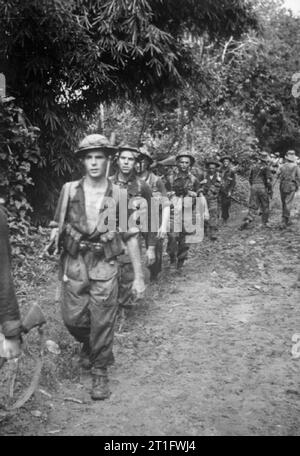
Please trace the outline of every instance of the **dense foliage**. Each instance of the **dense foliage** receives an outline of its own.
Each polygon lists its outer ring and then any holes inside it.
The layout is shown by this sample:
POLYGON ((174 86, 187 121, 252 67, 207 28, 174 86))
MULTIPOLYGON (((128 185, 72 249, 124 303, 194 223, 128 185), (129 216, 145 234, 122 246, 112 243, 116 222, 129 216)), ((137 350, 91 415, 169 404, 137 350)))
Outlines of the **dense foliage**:
POLYGON ((106 127, 109 131, 113 126, 120 134, 137 142, 144 136, 159 156, 174 154, 182 147, 197 155, 198 161, 203 164, 207 156, 217 156, 225 153, 231 155, 236 163, 239 163, 241 172, 247 172, 251 157, 259 150, 265 149, 269 152, 280 152, 283 156, 288 148, 294 148, 300 154, 300 110, 299 99, 292 95, 294 73, 299 75, 300 33, 300 18, 294 16, 282 7, 282 2, 270 0, 266 2, 254 1, 260 26, 259 33, 253 30, 236 39, 233 35, 228 39, 212 41, 205 35, 199 40, 189 42, 194 64, 185 87, 179 91, 168 91, 163 98, 153 99, 153 103, 140 106, 133 104, 120 111, 120 107, 107 108, 106 127))
POLYGON ((204 33, 212 40, 219 40, 223 37, 238 36, 247 28, 256 26, 255 16, 249 3, 242 0, 226 0, 219 2, 208 0, 181 0, 176 2, 168 0, 88 0, 0 0, 0 70, 6 74, 8 94, 16 97, 18 105, 22 107, 32 124, 40 128, 41 132, 39 142, 45 169, 34 169, 32 175, 38 189, 39 198, 31 198, 38 213, 48 212, 62 180, 68 178, 74 168, 72 151, 90 116, 101 103, 127 99, 137 102, 142 99, 152 100, 155 94, 161 95, 167 86, 177 90, 184 85, 193 67, 193 56, 185 35, 199 37, 204 33))
POLYGON ((1 186, 8 188, 8 210, 11 217, 25 226, 28 221, 28 211, 32 211, 27 199, 28 186, 33 186, 33 182, 30 175, 32 166, 41 165, 40 151, 37 142, 39 133, 39 129, 30 125, 26 119, 22 110, 14 104, 14 98, 0 98, 0 178, 1 186))

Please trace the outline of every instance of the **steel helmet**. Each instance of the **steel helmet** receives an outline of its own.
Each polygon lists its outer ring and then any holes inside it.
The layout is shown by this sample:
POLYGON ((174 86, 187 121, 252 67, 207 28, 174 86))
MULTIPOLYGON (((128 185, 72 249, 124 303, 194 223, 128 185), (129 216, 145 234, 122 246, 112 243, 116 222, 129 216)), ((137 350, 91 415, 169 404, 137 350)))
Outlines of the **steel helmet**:
POLYGON ((139 157, 140 159, 147 158, 149 161, 151 165, 154 161, 152 155, 150 151, 146 145, 143 145, 139 150, 139 157))
POLYGON ((117 151, 116 147, 112 146, 110 142, 104 135, 96 134, 92 134, 87 136, 82 140, 81 140, 76 151, 75 150, 76 155, 81 156, 82 156, 89 151, 102 150, 106 152, 111 154, 117 151))
POLYGON ((191 166, 193 166, 195 163, 195 157, 193 155, 183 152, 179 152, 181 153, 178 153, 176 157, 176 161, 177 161, 182 157, 187 157, 189 158, 191 162, 191 166))

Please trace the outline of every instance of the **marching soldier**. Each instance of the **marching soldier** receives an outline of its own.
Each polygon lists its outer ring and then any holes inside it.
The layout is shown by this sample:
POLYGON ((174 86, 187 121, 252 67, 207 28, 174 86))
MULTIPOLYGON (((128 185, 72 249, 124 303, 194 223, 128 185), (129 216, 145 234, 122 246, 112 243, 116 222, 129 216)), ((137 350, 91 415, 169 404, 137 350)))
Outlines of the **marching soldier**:
POLYGON ((269 210, 270 198, 272 198, 272 174, 268 163, 270 158, 266 152, 261 152, 256 163, 251 167, 249 179, 250 185, 251 186, 250 190, 249 211, 240 228, 242 230, 248 227, 248 226, 254 219, 257 211, 260 210, 262 217, 262 222, 263 226, 269 227, 269 210))
POLYGON ((281 166, 278 172, 278 176, 280 184, 280 192, 282 204, 282 228, 287 227, 291 223, 290 220, 291 209, 294 198, 300 184, 300 170, 297 164, 297 158, 294 150, 289 150, 285 157, 286 163, 281 166))
POLYGON ((231 205, 231 196, 236 184, 236 177, 234 172, 231 167, 231 157, 227 155, 219 159, 223 164, 220 171, 221 177, 221 182, 219 196, 219 201, 221 212, 221 216, 224 223, 227 223, 229 216, 229 212, 231 205))
POLYGON ((60 275, 62 282, 62 300, 61 304, 64 323, 69 331, 82 345, 80 363, 83 368, 92 368, 92 387, 91 396, 93 400, 103 400, 110 396, 107 367, 114 362, 113 351, 113 344, 115 324, 118 306, 118 258, 123 252, 125 243, 133 265, 134 275, 132 290, 138 297, 142 296, 145 289, 143 274, 140 265, 139 247, 136 231, 129 231, 120 234, 117 229, 106 232, 103 216, 108 201, 112 200, 116 203, 118 212, 117 188, 107 179, 109 159, 116 149, 111 146, 107 138, 101 135, 96 134, 85 137, 80 143, 76 153, 84 168, 84 177, 78 181, 70 182, 63 186, 58 203, 54 219, 51 223, 52 231, 48 253, 54 242, 56 250, 61 252, 60 263, 61 268, 60 275))
POLYGON ((5 340, 5 356, 8 358, 13 358, 19 356, 21 349, 21 326, 20 313, 12 277, 11 266, 11 250, 9 240, 9 232, 5 207, 7 187, 0 184, 0 256, 1 260, 0 275, 0 323, 5 340))
MULTIPOLYGON (((150 280, 152 281, 156 280, 157 276, 161 272, 162 264, 163 240, 165 237, 168 230, 168 226, 170 210, 170 206, 165 185, 160 177, 156 176, 150 169, 151 164, 153 163, 153 159, 148 148, 144 145, 139 151, 138 162, 138 176, 148 184, 151 189, 153 198, 157 199, 158 204, 161 203, 162 209, 159 214, 159 225, 155 248, 155 253, 156 261, 149 267, 150 273, 150 280)), ((146 244, 148 247, 148 235, 146 238, 146 244)))
POLYGON ((199 190, 199 182, 195 176, 191 172, 191 167, 195 164, 195 159, 192 155, 185 153, 181 153, 177 155, 176 160, 177 168, 172 173, 167 176, 166 183, 166 187, 171 204, 171 223, 173 219, 173 226, 171 225, 171 231, 168 235, 168 240, 167 251, 169 255, 171 264, 175 264, 177 261, 177 268, 181 270, 188 254, 189 246, 186 242, 186 234, 184 226, 184 220, 182 220, 182 225, 179 233, 174 231, 175 207, 178 207, 182 214, 183 202, 183 198, 187 196, 196 197, 199 190))
MULTIPOLYGON (((137 176, 135 168, 139 151, 138 149, 129 145, 123 145, 118 147, 117 167, 117 171, 114 176, 110 177, 111 182, 120 189, 126 190, 128 200, 143 198, 147 202, 148 230, 147 236, 148 242, 148 246, 146 254, 147 265, 150 266, 155 262, 155 256, 156 234, 151 231, 151 200, 152 194, 151 189, 148 184, 137 176)), ((118 302, 120 307, 130 307, 132 299, 132 283, 134 278, 133 269, 130 256, 126 253, 119 257, 120 269, 119 289, 118 302)))
POLYGON ((218 162, 214 160, 210 160, 206 162, 207 172, 204 182, 204 194, 206 198, 208 207, 209 215, 209 219, 207 223, 208 233, 210 240, 215 241, 217 238, 218 225, 219 205, 219 195, 221 184, 221 178, 217 170, 219 166, 218 162))

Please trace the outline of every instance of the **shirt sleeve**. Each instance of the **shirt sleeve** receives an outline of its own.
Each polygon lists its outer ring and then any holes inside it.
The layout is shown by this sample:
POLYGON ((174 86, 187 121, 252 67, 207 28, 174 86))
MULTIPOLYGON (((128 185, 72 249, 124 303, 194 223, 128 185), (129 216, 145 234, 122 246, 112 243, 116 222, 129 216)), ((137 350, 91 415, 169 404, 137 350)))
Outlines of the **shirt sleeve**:
POLYGON ((53 220, 50 225, 51 226, 53 227, 58 226, 60 213, 62 208, 62 206, 63 196, 66 189, 66 184, 64 184, 60 193, 60 195, 57 204, 54 217, 53 220))

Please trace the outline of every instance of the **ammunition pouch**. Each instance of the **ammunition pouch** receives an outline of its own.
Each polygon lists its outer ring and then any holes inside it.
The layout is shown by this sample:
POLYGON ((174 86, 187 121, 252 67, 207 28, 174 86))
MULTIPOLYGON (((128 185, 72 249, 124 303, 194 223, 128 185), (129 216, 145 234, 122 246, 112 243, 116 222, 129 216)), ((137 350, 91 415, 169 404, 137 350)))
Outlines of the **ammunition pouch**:
POLYGON ((80 244, 82 240, 83 236, 81 233, 80 233, 69 224, 67 224, 61 236, 60 243, 60 245, 62 245, 63 250, 69 254, 73 257, 75 257, 78 255, 80 248, 80 244))
POLYGON ((120 234, 111 232, 101 235, 100 234, 93 240, 84 239, 84 235, 80 233, 69 224, 65 228, 62 238, 62 245, 64 250, 73 257, 77 257, 78 253, 84 254, 89 251, 94 253, 99 259, 103 258, 107 261, 110 261, 114 259, 118 256, 124 253, 124 246, 122 242, 120 234))
POLYGON ((121 239, 121 235, 118 233, 114 233, 114 237, 113 238, 108 240, 108 242, 104 243, 104 252, 106 261, 109 261, 115 258, 124 253, 124 245, 121 239))

